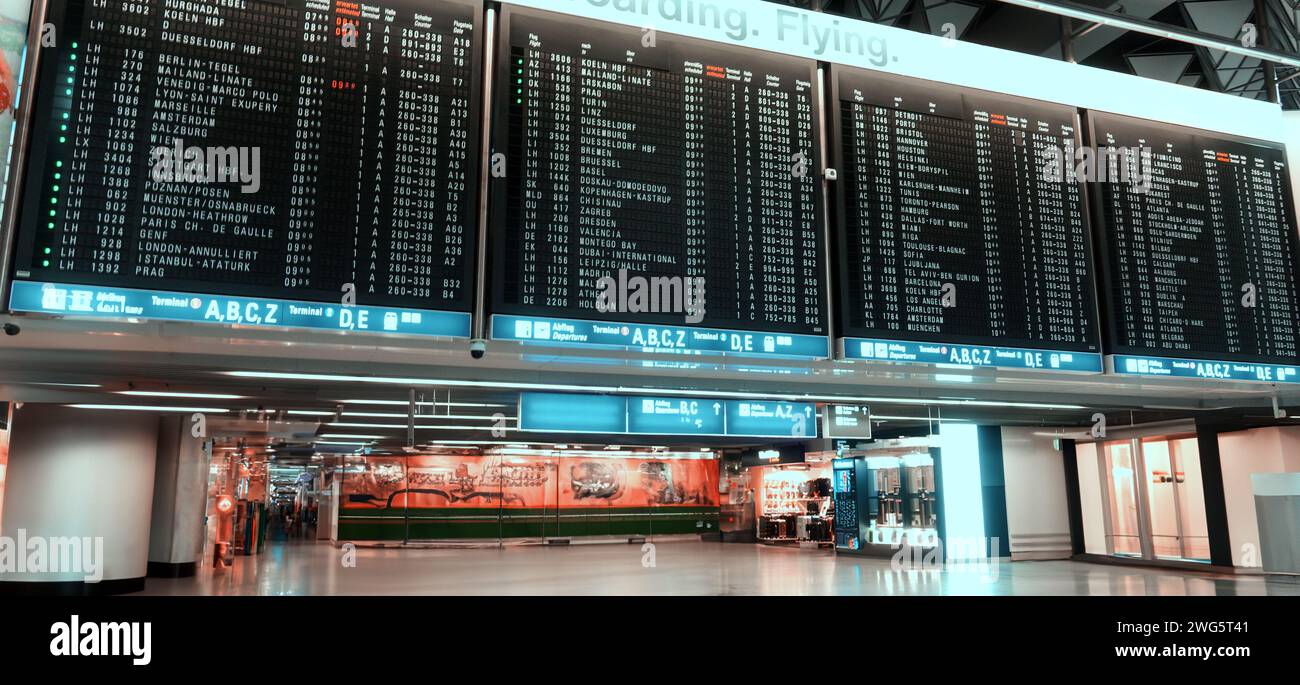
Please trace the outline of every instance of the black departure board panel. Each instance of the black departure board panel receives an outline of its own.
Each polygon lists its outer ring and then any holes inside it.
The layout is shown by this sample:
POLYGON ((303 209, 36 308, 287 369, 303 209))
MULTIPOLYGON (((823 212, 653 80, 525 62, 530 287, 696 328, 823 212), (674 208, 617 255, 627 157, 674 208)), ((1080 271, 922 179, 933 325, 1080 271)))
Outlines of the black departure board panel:
MULTIPOLYGON (((1104 251, 1104 299, 1110 331, 1109 351, 1119 355, 1141 355, 1276 364, 1300 364, 1300 293, 1297 289, 1298 255, 1295 216, 1283 146, 1110 114, 1089 113, 1089 133, 1095 147, 1146 149, 1146 159, 1130 175, 1130 183, 1115 179, 1119 160, 1109 161, 1111 181, 1094 183, 1094 210, 1104 251)), ((1252 377, 1254 367, 1161 366, 1159 372, 1144 360, 1125 360, 1128 372, 1152 373, 1222 377, 1252 377)))
POLYGON ((834 72, 835 165, 843 172, 839 187, 841 322, 845 357, 852 358, 1091 371, 1101 371, 1088 220, 1081 183, 1045 177, 1042 163, 1054 150, 1072 157, 1077 146, 1077 114, 1074 108, 837 66, 834 72))
POLYGON ((15 308, 63 312, 431 333, 467 332, 466 316, 454 317, 454 332, 415 311, 468 313, 472 307, 478 198, 482 4, 465 0, 379 0, 370 3, 335 0, 138 0, 110 1, 54 0, 48 18, 56 27, 57 47, 44 49, 16 270, 15 308), (289 302, 341 304, 350 291, 365 310, 295 307, 296 318, 270 318, 262 300, 277 301, 276 312, 287 317, 289 302), (383 323, 357 325, 370 314, 388 316, 383 323), (186 299, 185 294, 221 295, 230 299, 186 299))
MULTIPOLYGON (((661 341, 614 340, 580 321, 611 321, 775 333, 758 352, 792 352, 800 334, 812 336, 826 356, 826 319, 816 66, 813 62, 598 22, 579 22, 554 14, 506 8, 501 28, 493 152, 504 156, 506 177, 494 179, 492 301, 495 314, 565 319, 566 341, 662 347, 661 341), (615 279, 626 294, 636 278, 700 279, 704 288, 703 315, 690 320, 665 305, 600 309, 601 278, 615 279)), ((513 325, 531 326, 531 320, 496 317, 493 337, 539 338, 513 325)), ((674 331, 683 349, 707 349, 674 331)), ((541 322, 552 332, 557 321, 541 322)))

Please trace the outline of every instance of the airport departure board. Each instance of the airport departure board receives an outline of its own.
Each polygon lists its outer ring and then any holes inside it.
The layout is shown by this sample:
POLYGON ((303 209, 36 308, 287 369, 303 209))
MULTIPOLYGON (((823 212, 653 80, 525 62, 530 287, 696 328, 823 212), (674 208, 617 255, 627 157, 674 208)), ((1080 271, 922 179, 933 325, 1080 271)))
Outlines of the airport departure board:
POLYGON ((468 313, 472 307, 478 199, 481 49, 479 1, 379 0, 367 3, 332 0, 225 1, 135 0, 120 2, 56 0, 49 9, 57 45, 43 50, 13 299, 13 308, 52 312, 437 334, 468 334, 468 313))
POLYGON ((626 27, 506 7, 499 44, 493 154, 504 166, 504 176, 494 173, 493 244, 493 337, 683 350, 828 356, 816 63, 626 27), (689 283, 703 287, 702 307, 690 312, 674 295, 689 283), (636 298, 637 290, 650 294, 641 279, 664 297, 636 298))
POLYGON ((1196 364, 1123 357, 1118 371, 1158 375, 1181 375, 1258 380, 1296 380, 1294 370, 1278 372, 1249 363, 1292 365, 1300 363, 1300 293, 1297 289, 1298 252, 1294 209, 1283 146, 1094 111, 1089 114, 1090 137, 1095 147, 1146 150, 1131 157, 1129 181, 1122 180, 1122 156, 1108 159, 1108 181, 1093 184, 1100 241, 1104 248, 1104 301, 1108 314, 1110 351, 1117 354, 1242 363, 1196 364))
POLYGON ((1098 372, 1101 366, 1088 220, 1082 184, 1070 178, 1044 175, 1044 162, 1056 156, 1073 158, 1078 143, 1077 114, 1073 108, 940 84, 838 67, 834 70, 837 167, 842 171, 838 209, 843 352, 846 358, 1098 372))

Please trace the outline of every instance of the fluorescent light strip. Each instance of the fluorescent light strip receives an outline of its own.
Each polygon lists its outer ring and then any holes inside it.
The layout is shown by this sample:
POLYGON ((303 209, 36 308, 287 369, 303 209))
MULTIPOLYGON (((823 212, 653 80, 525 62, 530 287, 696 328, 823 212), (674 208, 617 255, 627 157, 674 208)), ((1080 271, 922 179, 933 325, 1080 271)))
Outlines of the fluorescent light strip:
POLYGON ((389 436, 379 435, 357 434, 323 434, 318 437, 329 439, 355 439, 376 440, 383 439, 389 436))
MULTIPOLYGON (((378 424, 343 422, 328 422, 325 424, 332 427, 343 428, 384 429, 406 429, 409 427, 405 424, 378 424)), ((497 430, 496 426, 472 426, 442 425, 415 425, 416 430, 497 430)))
POLYGON ((66 406, 82 409, 107 410, 136 411, 167 412, 200 413, 228 413, 229 409, 219 408, 187 407, 161 406, 134 405, 92 404, 72 404, 66 406))
MULTIPOLYGON (((455 407, 470 408, 489 408, 514 406, 509 404, 489 403, 449 402, 427 401, 422 401, 415 403, 419 406, 455 407)), ((347 404, 391 406, 409 406, 409 401, 393 400, 355 399, 335 400, 335 402, 347 404)))
POLYGON ((956 418, 942 418, 936 417, 912 416, 877 415, 873 413, 870 417, 871 420, 904 420, 921 421, 944 422, 968 422, 970 419, 956 418))
POLYGON ((431 443, 419 446, 423 448, 436 447, 442 445, 464 445, 468 446, 481 445, 501 445, 518 446, 522 444, 542 444, 540 443, 521 443, 513 441, 475 440, 439 440, 431 443))
POLYGON ((936 399, 784 394, 759 394, 750 392, 685 390, 657 388, 637 388, 621 386, 590 386, 559 384, 379 377, 256 371, 226 371, 218 373, 230 376, 256 379, 362 383, 409 386, 440 386, 593 393, 747 399, 765 401, 909 404, 926 405, 1007 407, 1031 409, 1056 409, 1083 410, 1087 406, 1071 404, 997 401, 966 399, 936 399))
POLYGON ((17 384, 26 385, 60 387, 89 388, 98 388, 103 387, 99 384, 87 383, 70 383, 48 382, 20 382, 17 384))
MULTIPOLYGON (((492 421, 497 420, 497 417, 484 415, 454 415, 432 414, 416 414, 417 418, 447 419, 452 420, 483 420, 492 421)), ((406 418, 410 415, 406 413, 360 412, 348 412, 344 411, 341 416, 348 417, 373 418, 406 418)), ((515 420, 515 417, 504 416, 503 420, 515 420)))
POLYGON ((197 399, 222 399, 227 400, 246 399, 247 397, 242 395, 211 393, 201 393, 179 392, 134 390, 128 390, 126 391, 116 391, 115 394, 145 397, 174 398, 197 399))

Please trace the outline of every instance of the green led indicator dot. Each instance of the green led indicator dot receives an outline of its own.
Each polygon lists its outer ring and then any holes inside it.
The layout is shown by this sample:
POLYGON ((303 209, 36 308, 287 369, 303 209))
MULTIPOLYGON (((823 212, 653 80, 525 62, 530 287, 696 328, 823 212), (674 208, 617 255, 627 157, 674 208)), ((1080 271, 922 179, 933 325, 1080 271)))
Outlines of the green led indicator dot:
POLYGON ((47 247, 45 248, 44 249, 44 254, 51 254, 51 248, 47 247))
POLYGON ((75 72, 75 67, 73 66, 69 66, 68 71, 71 73, 75 72))
POLYGON ((63 162, 60 160, 61 161, 56 161, 56 167, 60 168, 63 166, 63 162))
POLYGON ((50 204, 57 204, 57 198, 50 198, 50 204))
POLYGON ((49 213, 50 217, 55 217, 56 215, 56 211, 51 209, 49 213))
POLYGON ((66 132, 67 130, 67 126, 68 125, 64 124, 62 126, 61 124, 60 130, 66 132))
POLYGON ((71 44, 73 49, 77 49, 78 48, 78 44, 79 43, 75 42, 71 44))
POLYGON ((517 104, 522 104, 522 99, 517 99, 517 104))
POLYGON ((65 93, 67 96, 71 96, 73 93, 72 94, 72 89, 65 89, 65 93))
POLYGON ((51 265, 50 264, 49 260, 43 260, 42 262, 42 266, 44 267, 48 267, 51 265))
POLYGON ((58 192, 60 188, 59 187, 58 185, 53 185, 52 188, 53 192, 58 192))
POLYGON ((54 178, 57 180, 61 179, 61 173, 57 173, 57 171, 54 175, 54 178))
POLYGON ((62 136, 60 136, 59 141, 61 143, 66 143, 66 137, 62 136))
POLYGON ((66 112, 62 114, 62 118, 65 120, 69 119, 69 113, 66 112))

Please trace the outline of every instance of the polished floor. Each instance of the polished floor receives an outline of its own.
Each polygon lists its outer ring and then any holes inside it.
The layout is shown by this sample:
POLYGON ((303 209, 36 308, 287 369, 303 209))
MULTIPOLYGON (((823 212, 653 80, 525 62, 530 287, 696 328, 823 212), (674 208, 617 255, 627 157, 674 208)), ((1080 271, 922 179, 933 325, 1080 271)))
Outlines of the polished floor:
POLYGON ((240 557, 232 568, 219 572, 201 568, 198 577, 185 579, 149 579, 144 595, 1136 595, 1300 595, 1300 578, 1255 575, 1223 575, 1062 561, 1016 562, 952 567, 936 570, 894 570, 889 560, 836 556, 831 552, 761 546, 683 541, 659 542, 650 552, 635 544, 616 544, 454 549, 355 548, 355 559, 328 543, 272 542, 260 557, 240 557))

